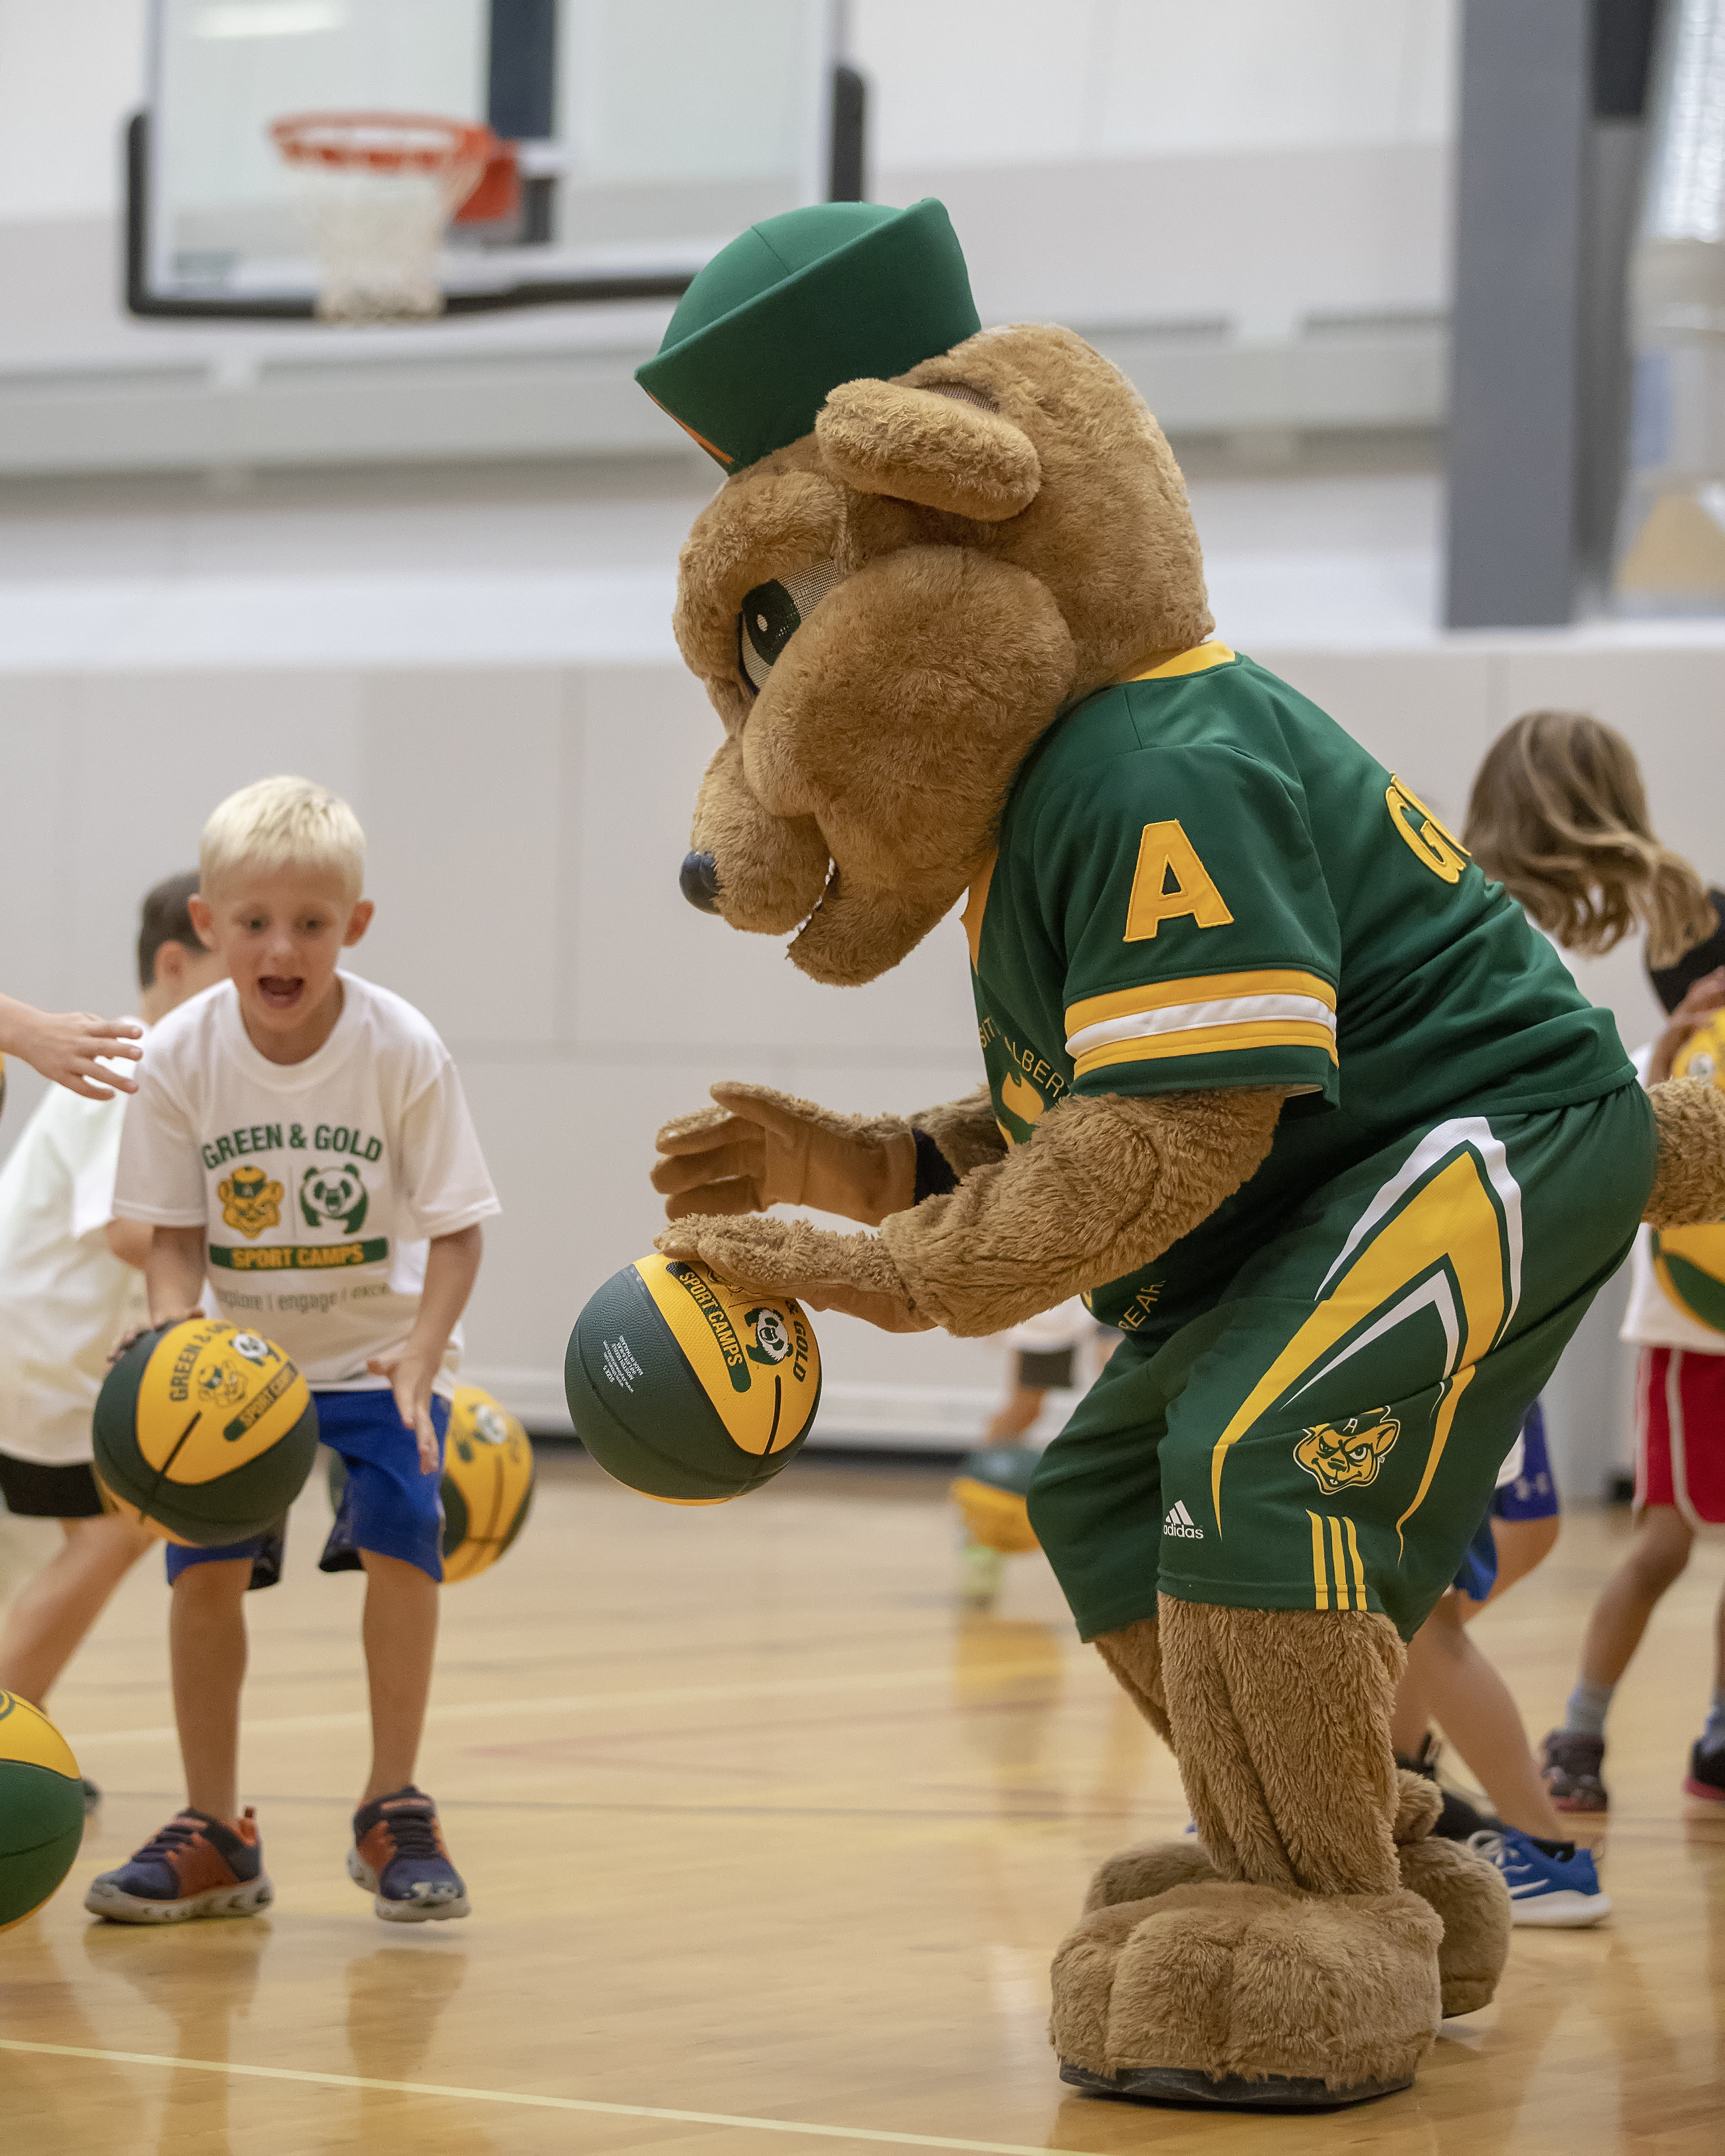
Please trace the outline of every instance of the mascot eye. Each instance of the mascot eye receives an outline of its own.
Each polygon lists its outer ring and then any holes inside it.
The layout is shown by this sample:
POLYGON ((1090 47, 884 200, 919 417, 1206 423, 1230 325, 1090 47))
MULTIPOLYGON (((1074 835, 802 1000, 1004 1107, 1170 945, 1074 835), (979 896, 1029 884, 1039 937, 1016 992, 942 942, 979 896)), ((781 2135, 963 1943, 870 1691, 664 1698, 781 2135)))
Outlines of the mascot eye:
POLYGON ((738 618, 739 658, 746 677, 757 691, 764 687, 768 673, 801 624, 842 581, 847 573, 830 558, 804 571, 757 586, 744 596, 738 618))

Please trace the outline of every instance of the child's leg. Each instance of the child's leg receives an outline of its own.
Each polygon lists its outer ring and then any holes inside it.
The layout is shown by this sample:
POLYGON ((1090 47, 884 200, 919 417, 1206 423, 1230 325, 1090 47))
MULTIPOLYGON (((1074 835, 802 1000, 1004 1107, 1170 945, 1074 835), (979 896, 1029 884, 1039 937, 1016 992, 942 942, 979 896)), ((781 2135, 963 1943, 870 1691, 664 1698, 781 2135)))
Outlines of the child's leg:
POLYGON ((253 1573, 250 1555, 190 1565, 177 1577, 171 1596, 170 1640, 175 1710, 190 1806, 227 1823, 239 1815, 237 1776, 240 1697, 248 1656, 244 1598, 253 1573))
POLYGON ((1686 1566, 1693 1539, 1692 1530, 1674 1507, 1651 1504, 1645 1510, 1629 1553, 1610 1577, 1594 1605, 1584 1638, 1579 1681, 1566 1712, 1565 1728, 1602 1735, 1604 1714, 1611 1693, 1634 1655, 1656 1604, 1686 1566))
POLYGON ((367 1549, 360 1552, 367 1581, 362 1632, 368 1671, 373 1743, 372 1768, 360 1803, 396 1792, 413 1782, 431 1681, 439 1619, 439 1585, 419 1565, 367 1549))
MULTIPOLYGON (((1560 1517, 1554 1513, 1541 1517, 1525 1518, 1493 1517, 1492 1527, 1498 1558, 1498 1574, 1486 1601, 1494 1602, 1541 1563, 1556 1544, 1561 1527, 1560 1517)), ((1486 1604, 1469 1603, 1464 1614, 1471 1615, 1486 1604)))
POLYGON ((39 1707, 127 1570, 151 1545, 151 1537, 117 1515, 61 1520, 64 1547, 13 1598, 0 1641, 0 1686, 39 1707))
POLYGON ((1410 1645, 1408 1659, 1396 1690, 1391 1716, 1391 1738, 1393 1749, 1400 1759, 1418 1759, 1429 1732, 1433 1713, 1432 1702, 1410 1645))
POLYGON ((1568 1839, 1566 1829, 1551 1804, 1512 1698, 1500 1676, 1465 1630, 1463 1597, 1447 1594, 1409 1644, 1409 1671, 1447 1735, 1487 1793, 1499 1817, 1508 1825, 1535 1837, 1560 1841, 1568 1839))

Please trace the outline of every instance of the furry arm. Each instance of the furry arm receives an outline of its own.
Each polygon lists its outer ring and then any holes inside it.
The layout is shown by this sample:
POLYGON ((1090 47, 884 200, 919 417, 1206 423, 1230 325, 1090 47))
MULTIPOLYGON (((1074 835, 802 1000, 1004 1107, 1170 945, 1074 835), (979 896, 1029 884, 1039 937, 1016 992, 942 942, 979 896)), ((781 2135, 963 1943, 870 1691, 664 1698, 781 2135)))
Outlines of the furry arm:
POLYGON ((1725 1094, 1707 1081, 1685 1078, 1665 1081, 1648 1089, 1658 1131, 1658 1152, 1655 1183, 1642 1218, 1655 1228, 1667 1228, 1725 1219, 1725 1094))
POLYGON ((660 1235, 657 1247, 672 1255, 699 1259, 745 1290, 793 1296, 816 1308, 839 1308, 891 1330, 944 1329, 973 1337, 996 1332, 1151 1261, 1206 1218, 1260 1166, 1272 1143, 1282 1097, 1278 1091, 1255 1091, 1068 1100, 1047 1113, 1031 1142, 972 1171, 952 1193, 887 1217, 878 1236, 841 1235, 799 1222, 688 1217, 660 1235))
POLYGON ((763 1211, 777 1204, 807 1204, 874 1227, 891 1213, 911 1207, 917 1194, 917 1133, 933 1146, 956 1179, 973 1166, 999 1157, 1005 1149, 985 1087, 959 1102, 936 1106, 906 1118, 841 1115, 765 1086, 723 1081, 710 1088, 717 1106, 671 1122, 660 1130, 655 1142, 660 1157, 651 1172, 652 1186, 667 1199, 666 1216, 674 1220, 691 1214, 727 1215, 763 1211))

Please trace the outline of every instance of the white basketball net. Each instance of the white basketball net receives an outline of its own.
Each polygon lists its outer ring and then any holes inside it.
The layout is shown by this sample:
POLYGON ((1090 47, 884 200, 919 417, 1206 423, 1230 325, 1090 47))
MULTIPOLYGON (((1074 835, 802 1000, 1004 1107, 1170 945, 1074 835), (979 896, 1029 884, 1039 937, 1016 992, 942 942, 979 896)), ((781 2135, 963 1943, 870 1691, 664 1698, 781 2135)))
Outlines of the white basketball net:
POLYGON ((429 116, 329 112, 292 116, 272 123, 270 132, 288 165, 307 217, 321 276, 315 311, 326 321, 373 322, 435 316, 445 302, 436 274, 436 257, 452 214, 475 187, 495 145, 488 128, 429 116))

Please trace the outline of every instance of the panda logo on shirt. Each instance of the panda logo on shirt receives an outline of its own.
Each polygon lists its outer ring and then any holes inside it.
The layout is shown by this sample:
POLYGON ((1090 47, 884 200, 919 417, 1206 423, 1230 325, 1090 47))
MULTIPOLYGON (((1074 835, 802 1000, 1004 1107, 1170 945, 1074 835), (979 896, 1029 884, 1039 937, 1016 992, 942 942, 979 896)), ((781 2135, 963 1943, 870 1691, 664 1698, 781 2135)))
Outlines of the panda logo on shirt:
POLYGON ((357 1234, 365 1220, 369 1197, 358 1171, 347 1163, 332 1166, 308 1168, 302 1176, 299 1193, 300 1209, 309 1228, 337 1224, 349 1235, 357 1234))

